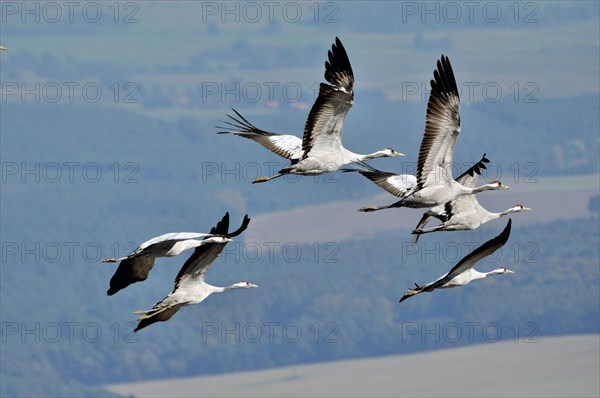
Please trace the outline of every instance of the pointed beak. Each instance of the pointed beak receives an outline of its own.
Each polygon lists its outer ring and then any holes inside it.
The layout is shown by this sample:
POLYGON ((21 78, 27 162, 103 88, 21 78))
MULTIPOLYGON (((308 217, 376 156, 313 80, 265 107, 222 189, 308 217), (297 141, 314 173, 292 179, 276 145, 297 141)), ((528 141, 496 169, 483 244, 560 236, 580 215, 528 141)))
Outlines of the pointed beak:
POLYGON ((533 209, 527 207, 523 207, 522 210, 523 211, 532 211, 533 209))
POLYGON ((2 46, 0 46, 0 51, 5 50, 6 50, 8 49, 2 46))
POLYGON ((394 156, 396 157, 403 156, 407 156, 403 153, 402 153, 394 151, 394 156))
POLYGON ((505 268, 504 271, 505 269, 505 273, 510 274, 514 274, 514 271, 510 270, 505 268))
POLYGON ((503 184, 502 185, 501 189, 507 190, 511 190, 512 189, 508 186, 503 184))
POLYGON ((254 287, 258 288, 258 285, 251 283, 249 283, 249 287, 254 287))

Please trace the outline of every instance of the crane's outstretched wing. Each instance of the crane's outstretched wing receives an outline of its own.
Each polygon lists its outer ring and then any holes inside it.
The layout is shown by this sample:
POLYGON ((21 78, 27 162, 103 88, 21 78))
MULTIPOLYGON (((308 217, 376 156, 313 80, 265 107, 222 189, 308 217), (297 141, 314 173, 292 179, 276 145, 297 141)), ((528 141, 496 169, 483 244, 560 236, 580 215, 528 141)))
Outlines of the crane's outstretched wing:
POLYGON ((155 257, 149 256, 136 256, 138 257, 127 258, 121 261, 115 273, 111 278, 107 295, 112 295, 134 283, 146 280, 155 262, 155 257))
POLYGON ((135 250, 126 257, 106 259, 102 262, 121 262, 110 281, 107 295, 112 295, 134 283, 146 280, 155 263, 156 257, 164 256, 177 242, 192 239, 212 237, 211 234, 191 232, 180 232, 176 233, 168 233, 151 239, 143 243, 135 250))
POLYGON ((228 233, 227 232, 226 237, 230 238, 235 237, 239 235, 244 231, 246 230, 249 224, 250 220, 251 219, 247 216, 249 215, 245 215, 242 222, 241 226, 235 231, 231 233, 228 233))
POLYGON ((399 174, 374 170, 359 170, 357 171, 383 189, 395 196, 400 197, 405 196, 407 192, 415 186, 416 182, 416 177, 408 174, 399 174))
POLYGON ((321 154, 339 151, 341 147, 341 137, 344 120, 354 101, 353 85, 354 81, 354 75, 346 52, 338 37, 328 53, 328 59, 325 63, 325 79, 332 84, 321 83, 318 96, 309 113, 305 126, 302 142, 302 147, 304 151, 302 159, 304 159, 312 154, 321 154))
POLYGON ((486 164, 490 162, 486 157, 486 153, 485 152, 480 161, 476 163, 455 179, 458 182, 463 185, 471 188, 475 188, 478 177, 481 175, 481 171, 487 169, 486 164))
POLYGON ((272 133, 257 128, 239 113, 239 112, 232 108, 233 112, 237 115, 237 118, 228 114, 225 115, 233 121, 221 121, 229 126, 216 126, 227 131, 219 131, 218 134, 232 133, 235 135, 256 141, 272 152, 284 158, 292 160, 301 158, 303 153, 302 146, 302 139, 293 135, 272 133))
POLYGON ((421 144, 419 153, 416 176, 417 180, 417 190, 421 189, 424 185, 439 183, 442 178, 452 178, 451 167, 455 143, 460 131, 460 117, 459 110, 460 100, 456 82, 449 59, 443 55, 437 63, 437 68, 434 72, 434 78, 431 82, 431 92, 427 106, 425 132, 421 144))
MULTIPOLYGON (((175 280, 175 287, 173 291, 174 293, 186 279, 193 278, 199 278, 203 280, 205 274, 209 267, 220 254, 228 242, 222 243, 211 243, 197 247, 192 254, 183 265, 175 280)), ((228 238, 237 236, 243 232, 249 225, 250 219, 246 214, 243 220, 242 224, 237 230, 230 234, 228 231, 229 227, 229 213, 227 212, 219 222, 210 230, 211 234, 228 238)))
POLYGON ((115 273, 110 280, 110 284, 107 292, 105 293, 111 296, 120 290, 125 288, 133 283, 145 281, 154 265, 154 261, 157 257, 143 256, 138 257, 128 258, 120 262, 115 273))
MULTIPOLYGON (((169 320, 182 306, 182 304, 177 304, 170 307, 163 309, 158 310, 154 312, 149 311, 145 317, 142 317, 137 326, 134 330, 134 333, 156 322, 169 320)), ((160 302, 155 306, 155 307, 159 306, 160 302)))
POLYGON ((463 258, 451 269, 447 275, 447 279, 451 279, 460 274, 471 268, 482 259, 492 254, 500 248, 505 245, 509 238, 511 230, 512 219, 509 219, 505 228, 499 235, 483 244, 463 258))

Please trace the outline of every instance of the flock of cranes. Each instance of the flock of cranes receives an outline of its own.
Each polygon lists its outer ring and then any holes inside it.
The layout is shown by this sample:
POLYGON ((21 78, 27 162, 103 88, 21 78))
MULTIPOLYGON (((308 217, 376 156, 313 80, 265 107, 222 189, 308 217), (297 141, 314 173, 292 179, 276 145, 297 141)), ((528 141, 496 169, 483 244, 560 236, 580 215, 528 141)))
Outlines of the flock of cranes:
POLYGON ((246 230, 251 219, 246 215, 241 226, 234 232, 229 233, 229 214, 228 211, 209 233, 171 233, 162 235, 145 242, 127 256, 120 258, 108 258, 102 262, 121 262, 110 281, 110 286, 107 294, 112 295, 131 284, 145 280, 154 264, 156 257, 175 256, 188 249, 195 248, 193 253, 184 264, 175 279, 174 289, 162 300, 154 305, 151 310, 144 310, 133 312, 143 315, 137 319, 140 321, 134 332, 158 321, 167 321, 182 307, 194 304, 200 303, 213 293, 219 293, 235 289, 259 287, 255 284, 245 281, 241 281, 227 287, 216 287, 205 282, 204 278, 207 270, 212 263, 220 254, 231 239, 246 230))
MULTIPOLYGON (((321 82, 318 96, 308 115, 302 139, 294 135, 272 133, 257 128, 236 110, 219 127, 219 134, 230 133, 255 141, 276 154, 289 160, 291 164, 274 175, 258 177, 253 183, 265 182, 287 174, 316 175, 339 170, 359 173, 399 199, 390 205, 362 207, 359 211, 367 212, 400 207, 429 208, 413 231, 415 243, 421 234, 439 231, 473 230, 489 221, 517 212, 532 210, 520 204, 500 213, 491 213, 479 204, 475 195, 482 191, 511 189, 497 180, 476 187, 478 177, 489 161, 484 154, 480 161, 456 178, 452 176, 453 153, 460 130, 460 96, 450 61, 444 54, 437 62, 426 112, 425 129, 418 155, 418 161, 415 175, 379 171, 364 162, 375 158, 405 156, 389 147, 366 155, 350 152, 342 145, 342 130, 345 118, 354 102, 354 77, 348 56, 340 40, 336 37, 325 63, 325 79, 329 84, 321 82), (442 224, 431 228, 424 228, 431 218, 438 218, 442 224), (343 168, 353 163, 360 168, 343 168)), ((245 280, 227 287, 215 287, 203 281, 206 271, 232 238, 239 235, 248 227, 250 219, 245 216, 239 229, 229 234, 229 213, 208 233, 170 233, 148 240, 126 257, 107 259, 103 262, 120 262, 106 294, 112 295, 133 283, 145 280, 158 257, 175 256, 188 249, 195 248, 177 275, 173 291, 149 310, 135 311, 141 315, 135 332, 155 322, 168 320, 182 307, 202 302, 209 295, 240 288, 250 288, 258 286, 245 280)), ((488 241, 463 258, 447 273, 435 281, 408 290, 399 302, 419 293, 465 285, 472 281, 492 275, 514 273, 504 267, 485 273, 474 270, 475 264, 502 247, 509 239, 512 222, 511 218, 500 235, 488 241)))

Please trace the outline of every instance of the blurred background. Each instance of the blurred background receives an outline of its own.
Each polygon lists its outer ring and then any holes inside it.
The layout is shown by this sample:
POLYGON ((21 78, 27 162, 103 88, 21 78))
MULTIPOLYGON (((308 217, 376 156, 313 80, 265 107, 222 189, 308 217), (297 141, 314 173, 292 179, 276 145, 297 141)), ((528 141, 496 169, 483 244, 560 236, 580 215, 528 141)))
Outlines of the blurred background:
MULTIPOLYGON (((0 282, 1 345, 0 396, 98 396, 111 394, 103 385, 227 373, 340 360, 418 353, 504 341, 521 344, 551 337, 599 333, 599 131, 600 87, 599 2, 579 1, 467 2, 331 2, 203 2, 199 1, 47 2, 1 1, 0 52, 1 255, 0 282), (288 163, 250 140, 215 133, 233 107, 262 130, 300 135, 324 74, 324 61, 337 36, 350 57, 355 77, 355 103, 345 122, 344 146, 364 154, 389 146, 407 156, 371 161, 372 166, 392 172, 414 172, 423 129, 430 80, 441 53, 450 58, 461 93, 461 130, 454 157, 457 175, 485 155, 492 161, 480 181, 499 178, 513 189, 480 194, 479 201, 491 211, 502 211, 520 203, 535 210, 514 215, 511 239, 501 251, 477 266, 482 272, 505 265, 516 274, 491 278, 465 287, 424 294, 397 304, 406 288, 438 278, 475 247, 500 233, 507 219, 491 222, 474 231, 427 234, 414 246, 410 232, 424 212, 413 209, 394 209, 368 214, 355 211, 364 205, 392 203, 395 199, 358 174, 335 173, 316 177, 287 177, 253 186, 253 178, 274 173, 288 163), (105 293, 116 266, 100 263, 103 258, 125 255, 147 239, 171 231, 208 231, 229 210, 233 230, 247 213, 252 219, 248 230, 229 245, 207 274, 208 283, 222 286, 248 279, 260 288, 216 295, 134 335, 135 310, 147 309, 171 291, 176 274, 189 254, 158 261, 148 280, 109 297, 105 293)), ((597 376, 598 361, 590 365, 597 376)))

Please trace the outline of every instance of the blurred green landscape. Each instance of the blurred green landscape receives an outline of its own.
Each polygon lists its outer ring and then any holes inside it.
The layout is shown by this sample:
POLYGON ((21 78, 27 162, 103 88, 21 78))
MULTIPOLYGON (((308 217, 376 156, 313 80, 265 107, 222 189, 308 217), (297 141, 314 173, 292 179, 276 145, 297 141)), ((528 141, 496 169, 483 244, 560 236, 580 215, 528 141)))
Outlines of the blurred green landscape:
MULTIPOLYGON (((319 204, 368 199, 382 191, 367 180, 343 173, 315 178, 284 178, 256 186, 250 180, 285 166, 286 162, 251 141, 215 133, 233 107, 259 128, 301 136, 332 43, 338 35, 350 56, 355 77, 356 100, 344 127, 344 146, 360 153, 390 147, 407 154, 405 158, 375 160, 370 164, 385 171, 410 172, 414 169, 423 132, 428 83, 441 53, 449 55, 461 90, 461 131, 454 157, 459 172, 486 153, 495 166, 485 178, 500 170, 504 184, 527 182, 542 192, 564 193, 564 207, 576 189, 598 180, 600 144, 600 71, 599 6, 597 2, 484 2, 470 14, 464 3, 429 2, 429 14, 420 2, 274 2, 271 19, 264 3, 180 2, 97 2, 77 4, 71 19, 63 3, 31 2, 27 13, 23 2, 0 2, 0 44, 9 49, 0 53, 1 254, 0 283, 1 343, 0 396, 107 396, 101 385, 417 352, 487 342, 482 328, 496 324, 502 332, 497 340, 532 337, 600 332, 599 196, 590 197, 588 216, 540 222, 520 222, 526 215, 514 215, 511 238, 496 261, 481 261, 481 271, 503 264, 516 272, 456 289, 421 295, 399 305, 398 298, 414 283, 426 283, 448 271, 468 250, 498 234, 506 220, 489 223, 474 231, 426 236, 414 247, 407 228, 347 240, 307 238, 301 242, 254 242, 238 237, 208 271, 207 282, 220 286, 248 279, 261 288, 213 297, 135 335, 133 311, 147 308, 170 292, 174 277, 189 254, 158 261, 148 280, 109 298, 105 293, 115 268, 100 262, 102 258, 126 254, 146 239, 171 231, 207 231, 228 211, 236 228, 245 213, 253 216, 319 204), (478 324, 474 338, 443 335, 444 326, 478 324), (423 326, 441 335, 441 339, 423 338, 423 326), (417 325, 418 333, 408 336, 407 329, 417 325), (55 3, 62 13, 57 22, 54 13, 55 3)), ((388 215, 400 219, 415 211, 403 208, 388 215)), ((333 221, 320 217, 313 227, 333 221)), ((296 229, 296 219, 282 227, 296 229)))

